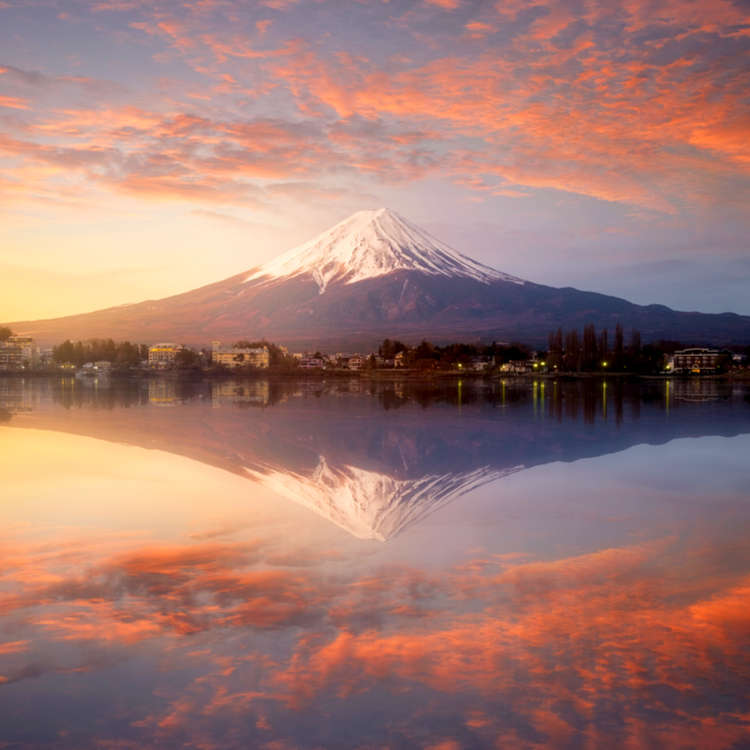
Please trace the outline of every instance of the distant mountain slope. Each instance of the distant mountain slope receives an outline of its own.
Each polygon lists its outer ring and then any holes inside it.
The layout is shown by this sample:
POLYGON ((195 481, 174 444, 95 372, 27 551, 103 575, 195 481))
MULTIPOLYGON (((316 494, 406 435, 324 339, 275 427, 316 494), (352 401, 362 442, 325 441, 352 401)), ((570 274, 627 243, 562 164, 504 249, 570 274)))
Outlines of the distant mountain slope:
POLYGON ((619 321, 626 329, 638 328, 645 339, 669 338, 698 343, 747 343, 750 339, 750 317, 733 314, 709 314, 675 311, 662 305, 639 306, 619 298, 568 288, 554 288, 519 279, 484 265, 457 252, 388 209, 359 212, 310 241, 268 263, 219 282, 167 298, 55 319, 9 323, 16 332, 28 333, 46 345, 70 338, 109 337, 146 342, 172 340, 192 345, 207 344, 211 339, 268 338, 294 347, 367 348, 387 336, 415 340, 425 337, 435 340, 478 338, 525 341, 542 345, 551 329, 579 327, 589 322, 612 329, 619 321))

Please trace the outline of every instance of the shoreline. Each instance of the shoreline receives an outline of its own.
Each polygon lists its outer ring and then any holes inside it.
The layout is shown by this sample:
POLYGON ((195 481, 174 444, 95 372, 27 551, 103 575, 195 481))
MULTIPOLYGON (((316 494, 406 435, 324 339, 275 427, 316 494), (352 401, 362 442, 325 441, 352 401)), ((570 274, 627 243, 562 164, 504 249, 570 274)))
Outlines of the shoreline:
POLYGON ((621 372, 502 373, 498 372, 487 373, 461 370, 420 370, 414 369, 382 370, 355 370, 337 369, 294 371, 275 370, 270 368, 265 370, 219 371, 185 370, 139 371, 116 370, 98 375, 78 379, 74 373, 56 370, 0 371, 0 378, 63 378, 91 382, 104 378, 115 381, 137 381, 155 379, 163 379, 181 381, 214 381, 238 379, 293 380, 357 379, 383 382, 404 380, 430 382, 445 380, 498 381, 549 381, 602 380, 607 379, 637 381, 693 380, 698 381, 750 381, 750 370, 708 375, 682 374, 644 374, 621 372))

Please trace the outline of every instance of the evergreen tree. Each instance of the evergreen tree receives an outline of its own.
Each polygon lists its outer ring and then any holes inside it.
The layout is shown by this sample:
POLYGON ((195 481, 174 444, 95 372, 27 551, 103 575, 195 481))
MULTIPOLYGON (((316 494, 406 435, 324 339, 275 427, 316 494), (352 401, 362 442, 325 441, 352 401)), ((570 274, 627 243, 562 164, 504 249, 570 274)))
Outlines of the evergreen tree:
POLYGON ((624 361, 623 327, 618 321, 615 331, 615 337, 613 353, 613 367, 618 371, 623 369, 624 361))
POLYGON ((563 333, 561 328, 558 328, 556 332, 550 332, 548 339, 548 361, 550 368, 559 367, 563 366, 563 333))
POLYGON ((580 371, 581 367, 581 347, 578 332, 575 330, 570 330, 565 336, 564 366, 567 371, 580 371))
POLYGON ((609 357, 608 330, 605 328, 602 332, 600 338, 599 351, 599 355, 601 362, 608 361, 609 357))
POLYGON ((598 357, 598 352, 596 332, 594 324, 590 324, 585 326, 583 334, 582 366, 584 370, 592 370, 597 367, 598 357))

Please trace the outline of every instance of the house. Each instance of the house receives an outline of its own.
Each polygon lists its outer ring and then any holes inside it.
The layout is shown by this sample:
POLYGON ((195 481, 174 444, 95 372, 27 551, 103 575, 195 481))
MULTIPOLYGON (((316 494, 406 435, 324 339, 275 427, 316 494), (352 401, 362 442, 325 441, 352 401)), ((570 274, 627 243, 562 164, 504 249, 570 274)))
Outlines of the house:
POLYGON ((677 374, 704 374, 716 372, 720 355, 719 351, 706 348, 701 348, 696 347, 675 351, 671 360, 667 365, 666 369, 677 374))
POLYGON ((110 372, 112 368, 112 363, 108 361, 98 361, 84 363, 76 374, 76 378, 107 376, 110 372))
POLYGON ((0 370, 13 370, 30 368, 36 365, 38 361, 38 350, 32 337, 16 335, 17 336, 11 336, 5 341, 0 343, 0 370))
POLYGON ((223 346, 219 340, 212 342, 211 362, 215 364, 219 364, 229 368, 248 367, 260 369, 265 369, 269 367, 270 363, 270 353, 268 347, 264 345, 256 347, 227 346, 223 346))
POLYGON ((323 368, 326 363, 324 359, 320 357, 308 356, 303 356, 298 363, 299 368, 304 369, 316 369, 323 368))
POLYGON ((353 370, 359 370, 366 364, 367 359, 364 355, 355 354, 349 358, 347 365, 348 369, 353 370))
POLYGON ((471 370, 475 372, 485 372, 490 365, 490 361, 486 358, 474 358, 467 364, 467 369, 471 370))
POLYGON ((149 347, 148 356, 148 362, 149 366, 161 369, 168 368, 174 364, 179 353, 183 350, 183 346, 172 343, 157 343, 149 347))
POLYGON ((520 374, 525 374, 533 371, 534 367, 532 362, 523 360, 513 360, 503 363, 500 367, 500 372, 507 374, 511 374, 515 375, 520 374))
POLYGON ((405 352, 403 350, 394 355, 394 367, 398 368, 406 366, 405 356, 405 352))

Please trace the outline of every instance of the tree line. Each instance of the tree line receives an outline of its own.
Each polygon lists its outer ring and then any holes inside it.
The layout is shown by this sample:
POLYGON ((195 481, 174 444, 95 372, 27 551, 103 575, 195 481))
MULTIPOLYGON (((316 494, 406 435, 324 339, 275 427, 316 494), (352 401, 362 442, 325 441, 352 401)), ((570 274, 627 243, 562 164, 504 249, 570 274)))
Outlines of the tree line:
POLYGON ((565 331, 561 328, 549 333, 546 360, 548 368, 568 372, 601 372, 605 371, 643 373, 658 373, 664 369, 666 357, 685 346, 680 342, 671 340, 660 340, 643 345, 640 332, 636 329, 631 329, 627 342, 622 325, 618 323, 611 338, 607 327, 598 332, 593 324, 586 325, 580 333, 575 329, 565 331))
POLYGON ((53 348, 52 356, 55 363, 70 363, 79 366, 89 362, 102 361, 108 361, 118 365, 136 365, 148 358, 148 346, 141 344, 135 344, 128 341, 116 342, 110 338, 108 339, 91 339, 84 341, 75 341, 67 340, 53 348))
POLYGON ((437 367, 468 363, 478 358, 492 360, 498 365, 510 361, 527 360, 533 352, 522 343, 501 344, 494 341, 490 344, 452 343, 441 346, 425 340, 411 348, 400 340, 386 338, 380 345, 378 351, 379 356, 386 360, 394 359, 398 354, 403 353, 404 364, 409 367, 437 367))

